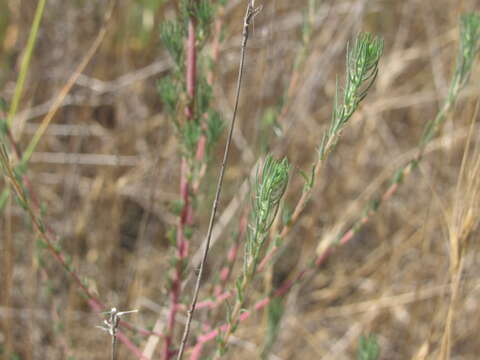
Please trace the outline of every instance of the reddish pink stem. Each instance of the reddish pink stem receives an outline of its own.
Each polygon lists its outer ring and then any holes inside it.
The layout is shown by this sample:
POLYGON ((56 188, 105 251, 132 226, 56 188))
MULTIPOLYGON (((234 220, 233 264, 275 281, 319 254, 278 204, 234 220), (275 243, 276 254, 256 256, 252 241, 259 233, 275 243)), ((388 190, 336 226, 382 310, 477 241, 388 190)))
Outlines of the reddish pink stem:
POLYGON ((234 242, 227 255, 227 262, 220 272, 220 284, 216 286, 214 294, 217 296, 217 301, 222 297, 222 293, 224 293, 227 283, 230 278, 236 260, 240 249, 240 244, 246 232, 248 222, 246 213, 244 213, 241 218, 239 224, 239 230, 238 234, 235 239, 234 242))
POLYGON ((179 308, 180 295, 181 291, 182 271, 184 261, 188 255, 188 244, 184 235, 185 226, 192 221, 191 208, 189 201, 188 165, 187 160, 183 157, 181 168, 180 193, 183 203, 182 212, 181 212, 177 228, 177 236, 176 240, 177 244, 177 252, 176 256, 177 260, 172 281, 172 286, 170 290, 170 309, 167 322, 167 332, 164 341, 163 358, 166 360, 170 359, 172 354, 170 350, 174 333, 176 315, 179 308))
POLYGON ((198 309, 207 308, 212 309, 216 307, 222 303, 224 301, 232 296, 236 292, 231 292, 227 291, 216 296, 214 300, 207 300, 199 302, 197 304, 196 308, 198 309))
MULTIPOLYGON (((226 332, 230 328, 230 324, 224 324, 218 328, 198 337, 197 343, 194 347, 190 359, 192 360, 196 360, 200 359, 201 352, 204 344, 214 339, 218 336, 220 332, 226 332)), ((254 311, 260 310, 269 304, 271 300, 270 298, 265 298, 254 305, 254 311)), ((251 315, 253 311, 247 311, 242 313, 239 317, 240 322, 247 320, 251 315)))
MULTIPOLYGON (((183 204, 181 213, 177 227, 177 261, 172 281, 172 287, 170 290, 170 309, 167 322, 167 330, 163 352, 163 359, 167 360, 171 359, 172 353, 170 349, 173 341, 176 315, 180 305, 181 288, 183 264, 188 255, 188 243, 185 237, 185 227, 192 224, 193 220, 193 210, 190 203, 190 194, 191 190, 188 178, 190 170, 186 159, 182 158, 180 185, 180 194, 183 204)), ((186 65, 186 77, 187 93, 189 97, 189 103, 184 110, 188 121, 193 121, 194 116, 196 75, 196 45, 195 22, 193 18, 189 18, 188 31, 186 65)), ((202 151, 197 145, 197 155, 201 155, 202 151)))
POLYGON ((207 139, 206 139, 205 135, 201 135, 201 136, 198 143, 197 148, 196 156, 196 160, 200 162, 204 159, 205 155, 207 139))
POLYGON ((187 55, 187 72, 186 77, 187 93, 190 98, 190 102, 186 109, 186 114, 188 119, 192 118, 194 114, 193 112, 194 104, 195 93, 196 75, 196 47, 195 24, 194 19, 190 18, 188 25, 187 55))

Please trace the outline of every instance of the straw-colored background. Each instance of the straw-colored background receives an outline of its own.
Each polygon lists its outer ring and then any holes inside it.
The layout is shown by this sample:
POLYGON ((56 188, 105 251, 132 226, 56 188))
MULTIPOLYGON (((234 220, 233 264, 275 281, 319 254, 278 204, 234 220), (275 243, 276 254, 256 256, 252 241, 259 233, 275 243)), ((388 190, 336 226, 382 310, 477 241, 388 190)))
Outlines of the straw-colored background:
MULTIPOLYGON (((323 240, 344 229, 360 216, 371 195, 381 190, 397 168, 413 157, 425 123, 435 116, 447 92, 458 45, 458 21, 462 12, 480 8, 475 0, 371 0, 319 1, 307 58, 298 72, 299 79, 283 121, 273 126, 264 123, 265 113, 281 102, 292 75, 294 58, 301 47, 301 29, 308 1, 263 1, 263 12, 256 18, 250 42, 237 131, 220 210, 222 214, 267 145, 276 155, 287 155, 293 167, 287 202, 292 208, 303 190, 300 170, 308 171, 330 118, 336 78, 343 82, 346 43, 360 31, 369 31, 384 37, 385 49, 375 87, 350 122, 317 181, 313 199, 289 237, 288 246, 269 275, 261 275, 275 285, 304 266, 323 240)), ((63 245, 81 274, 89 278, 91 287, 104 302, 126 309, 140 308, 140 314, 129 317, 138 326, 151 327, 168 306, 166 287, 169 254, 166 234, 176 220, 169 208, 178 197, 179 163, 178 143, 163 111, 155 83, 169 71, 171 62, 157 35, 159 23, 176 15, 172 0, 155 8, 156 1, 119 1, 99 50, 68 95, 33 157, 28 173, 47 210, 46 220, 63 238, 63 245)), ((471 189, 456 191, 463 154, 478 97, 479 66, 475 66, 471 82, 436 140, 428 147, 424 161, 373 219, 317 272, 292 290, 287 298, 281 329, 270 359, 355 359, 359 335, 375 333, 381 348, 381 359, 436 359, 446 355, 445 336, 451 331, 450 359, 477 359, 480 352, 479 331, 478 228, 454 226, 467 200, 476 195, 471 189), (460 272, 453 264, 452 250, 467 231, 460 272), (455 301, 451 301, 451 283, 461 274, 455 301)), ((0 284, 0 349, 18 354, 7 359, 106 359, 109 351, 109 337, 95 326, 101 323, 53 258, 35 247, 35 236, 18 205, 11 201, 0 219, 1 279, 0 284), (7 237, 13 238, 13 248, 4 244, 7 237)), ((21 147, 27 145, 54 98, 67 81, 102 27, 106 1, 76 1, 48 0, 14 129, 21 147)), ((1 0, 0 5, 0 95, 10 100, 35 9, 33 1, 1 0)), ((215 69, 214 104, 228 120, 232 111, 244 1, 229 0, 225 13, 225 37, 215 69)), ((258 359, 267 333, 264 310, 242 325, 225 359, 258 359)), ((222 145, 218 147, 202 188, 191 248, 195 253, 205 233, 222 145)), ((218 271, 228 246, 223 244, 237 228, 241 211, 231 215, 231 225, 225 228, 211 253, 207 280, 218 271)), ((215 325, 223 323, 225 308, 213 319, 198 318, 215 325)), ((260 282, 251 296, 260 300, 263 288, 260 282)), ((125 347, 120 346, 120 359, 133 358, 125 347)), ((472 133, 473 146, 479 138, 476 125, 472 133)), ((136 337, 141 348, 145 345, 145 337, 136 337)), ((187 288, 185 302, 192 293, 187 288)))

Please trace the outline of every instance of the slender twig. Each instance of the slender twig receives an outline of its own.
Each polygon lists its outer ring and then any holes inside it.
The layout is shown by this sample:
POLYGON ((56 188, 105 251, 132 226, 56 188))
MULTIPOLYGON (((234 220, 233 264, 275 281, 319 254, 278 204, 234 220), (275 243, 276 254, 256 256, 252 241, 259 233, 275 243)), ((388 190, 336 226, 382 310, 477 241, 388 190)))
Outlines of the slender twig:
MULTIPOLYGON (((261 162, 259 158, 251 168, 249 175, 240 186, 236 195, 225 208, 225 209, 217 224, 216 230, 212 234, 211 246, 213 246, 220 237, 223 231, 243 203, 249 190, 250 180, 254 178, 258 167, 261 162)), ((297 70, 302 68, 299 66, 294 67, 294 72, 290 79, 285 96, 286 100, 282 106, 277 121, 278 123, 282 123, 291 108, 289 99, 291 99, 298 85, 298 81, 301 77, 297 70)), ((206 242, 203 242, 194 255, 190 263, 190 267, 195 269, 199 267, 205 248, 206 242)), ((214 41, 212 58, 215 60, 217 56, 215 52, 216 43, 215 45, 216 37, 214 41)), ((220 33, 221 27, 217 23, 215 31, 220 33)), ((270 153, 277 153, 278 147, 275 147, 270 153)), ((190 281, 189 277, 186 281, 190 281)), ((214 77, 214 75, 209 75, 209 76, 214 77)))
POLYGON ((246 52, 246 48, 249 35, 249 26, 255 15, 257 15, 261 8, 254 8, 254 0, 249 0, 244 19, 242 38, 241 51, 236 90, 235 104, 229 131, 225 148, 224 155, 220 171, 214 200, 206 238, 206 244, 200 265, 198 276, 196 282, 193 296, 180 346, 177 356, 177 360, 182 359, 189 333, 191 324, 197 301, 202 277, 205 265, 207 261, 209 247, 211 238, 223 182, 225 170, 227 162, 237 114, 242 80, 244 71, 244 61, 246 52))

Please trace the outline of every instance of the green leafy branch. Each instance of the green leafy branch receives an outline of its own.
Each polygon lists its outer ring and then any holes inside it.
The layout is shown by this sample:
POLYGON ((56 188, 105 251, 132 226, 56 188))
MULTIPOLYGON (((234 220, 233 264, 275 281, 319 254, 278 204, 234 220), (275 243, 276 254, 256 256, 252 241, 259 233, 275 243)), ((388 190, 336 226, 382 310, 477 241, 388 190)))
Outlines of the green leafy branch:
POLYGON ((224 127, 220 114, 211 108, 211 102, 213 98, 213 91, 205 76, 208 65, 208 57, 201 54, 201 50, 210 33, 215 7, 209 0, 194 2, 185 0, 180 3, 180 14, 177 19, 164 22, 160 29, 160 37, 175 65, 173 73, 158 81, 157 89, 166 111, 173 123, 183 149, 183 155, 188 159, 191 166, 193 166, 193 158, 195 157, 201 136, 206 136, 206 160, 208 160, 213 146, 219 138, 224 127), (195 18, 197 25, 195 29, 195 37, 198 48, 197 59, 198 69, 194 96, 190 99, 187 89, 186 79, 184 75, 186 58, 185 51, 185 42, 188 35, 188 19, 191 17, 195 18), (192 113, 185 120, 182 111, 185 104, 192 104, 192 113))
POLYGON ((358 107, 361 101, 366 97, 378 74, 378 64, 383 51, 383 40, 368 33, 362 33, 357 37, 351 50, 347 50, 346 69, 346 77, 345 88, 342 103, 339 102, 340 94, 338 82, 330 126, 323 137, 319 149, 319 154, 322 161, 336 144, 344 127, 358 107))
POLYGON ((461 16, 460 33, 460 45, 456 62, 455 71, 449 89, 448 94, 441 109, 435 118, 426 125, 420 144, 422 153, 425 147, 438 132, 439 128, 446 119, 448 113, 456 102, 460 93, 468 83, 474 61, 479 50, 480 32, 480 18, 478 14, 472 13, 468 13, 461 16))
POLYGON ((31 205, 29 193, 23 183, 22 176, 22 170, 17 167, 14 167, 11 161, 4 142, 0 142, 0 168, 5 178, 10 184, 15 194, 15 198, 20 207, 26 212, 39 236, 38 245, 42 248, 48 249, 80 288, 85 296, 94 302, 99 309, 102 305, 97 298, 91 293, 85 280, 81 278, 73 267, 70 256, 64 254, 60 245, 53 240, 49 234, 46 226, 41 216, 36 214, 31 205))
POLYGON ((323 251, 312 264, 318 266, 324 262, 334 247, 345 244, 351 240, 354 236, 379 210, 382 204, 392 197, 408 175, 416 168, 423 158, 424 152, 427 145, 438 133, 440 129, 440 125, 444 122, 449 112, 457 102, 461 90, 467 85, 471 72, 473 63, 480 50, 480 17, 478 14, 471 13, 461 16, 460 33, 460 46, 458 52, 454 74, 453 74, 447 97, 443 105, 433 120, 429 121, 425 126, 423 135, 419 143, 417 156, 401 167, 394 173, 386 190, 369 201, 362 214, 349 228, 350 229, 341 233, 331 241, 323 247, 323 251))
MULTIPOLYGON (((305 185, 301 196, 287 222, 280 233, 279 238, 284 239, 288 234, 302 213, 311 196, 315 181, 318 177, 324 161, 328 155, 334 148, 339 139, 341 132, 359 106, 362 100, 364 100, 372 86, 378 74, 378 66, 383 50, 383 40, 368 33, 361 33, 356 39, 351 50, 347 45, 346 75, 344 95, 341 103, 339 103, 339 90, 337 85, 336 96, 332 112, 332 116, 330 125, 323 137, 318 151, 319 155, 316 162, 312 165, 310 174, 301 173, 305 180, 305 185)), ((259 268, 263 268, 271 258, 278 248, 278 246, 274 245, 261 263, 259 268)))
POLYGON ((254 194, 252 198, 252 209, 250 222, 245 246, 244 261, 244 273, 238 277, 236 283, 236 300, 233 309, 229 311, 227 317, 228 329, 224 336, 219 338, 219 346, 217 356, 223 355, 225 351, 229 336, 235 332, 239 321, 239 317, 246 300, 246 292, 255 274, 257 265, 260 259, 261 252, 270 229, 276 217, 281 200, 287 187, 289 174, 289 165, 287 159, 275 160, 270 154, 266 158, 261 171, 257 171, 257 174, 254 185, 254 194))
POLYGON ((249 227, 245 248, 244 277, 249 279, 255 271, 260 255, 260 251, 263 246, 278 212, 280 201, 286 189, 288 183, 289 165, 286 158, 279 161, 268 155, 264 163, 261 174, 257 173, 254 188, 254 195, 252 201, 252 206, 251 221, 249 227))

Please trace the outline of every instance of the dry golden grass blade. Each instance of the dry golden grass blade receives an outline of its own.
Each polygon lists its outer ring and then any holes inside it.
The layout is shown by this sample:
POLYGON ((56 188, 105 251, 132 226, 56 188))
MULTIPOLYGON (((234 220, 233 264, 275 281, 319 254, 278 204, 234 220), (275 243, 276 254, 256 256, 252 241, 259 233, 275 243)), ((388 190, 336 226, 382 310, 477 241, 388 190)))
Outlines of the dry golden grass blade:
POLYGON ((449 273, 451 280, 451 294, 439 356, 439 359, 446 360, 450 359, 454 333, 454 323, 455 315, 458 310, 461 288, 462 276, 469 247, 469 239, 472 233, 477 227, 479 222, 480 186, 480 146, 476 143, 472 143, 475 134, 474 127, 478 113, 479 105, 478 101, 474 112, 472 118, 469 136, 466 143, 455 194, 454 204, 449 227, 450 263, 449 273))

